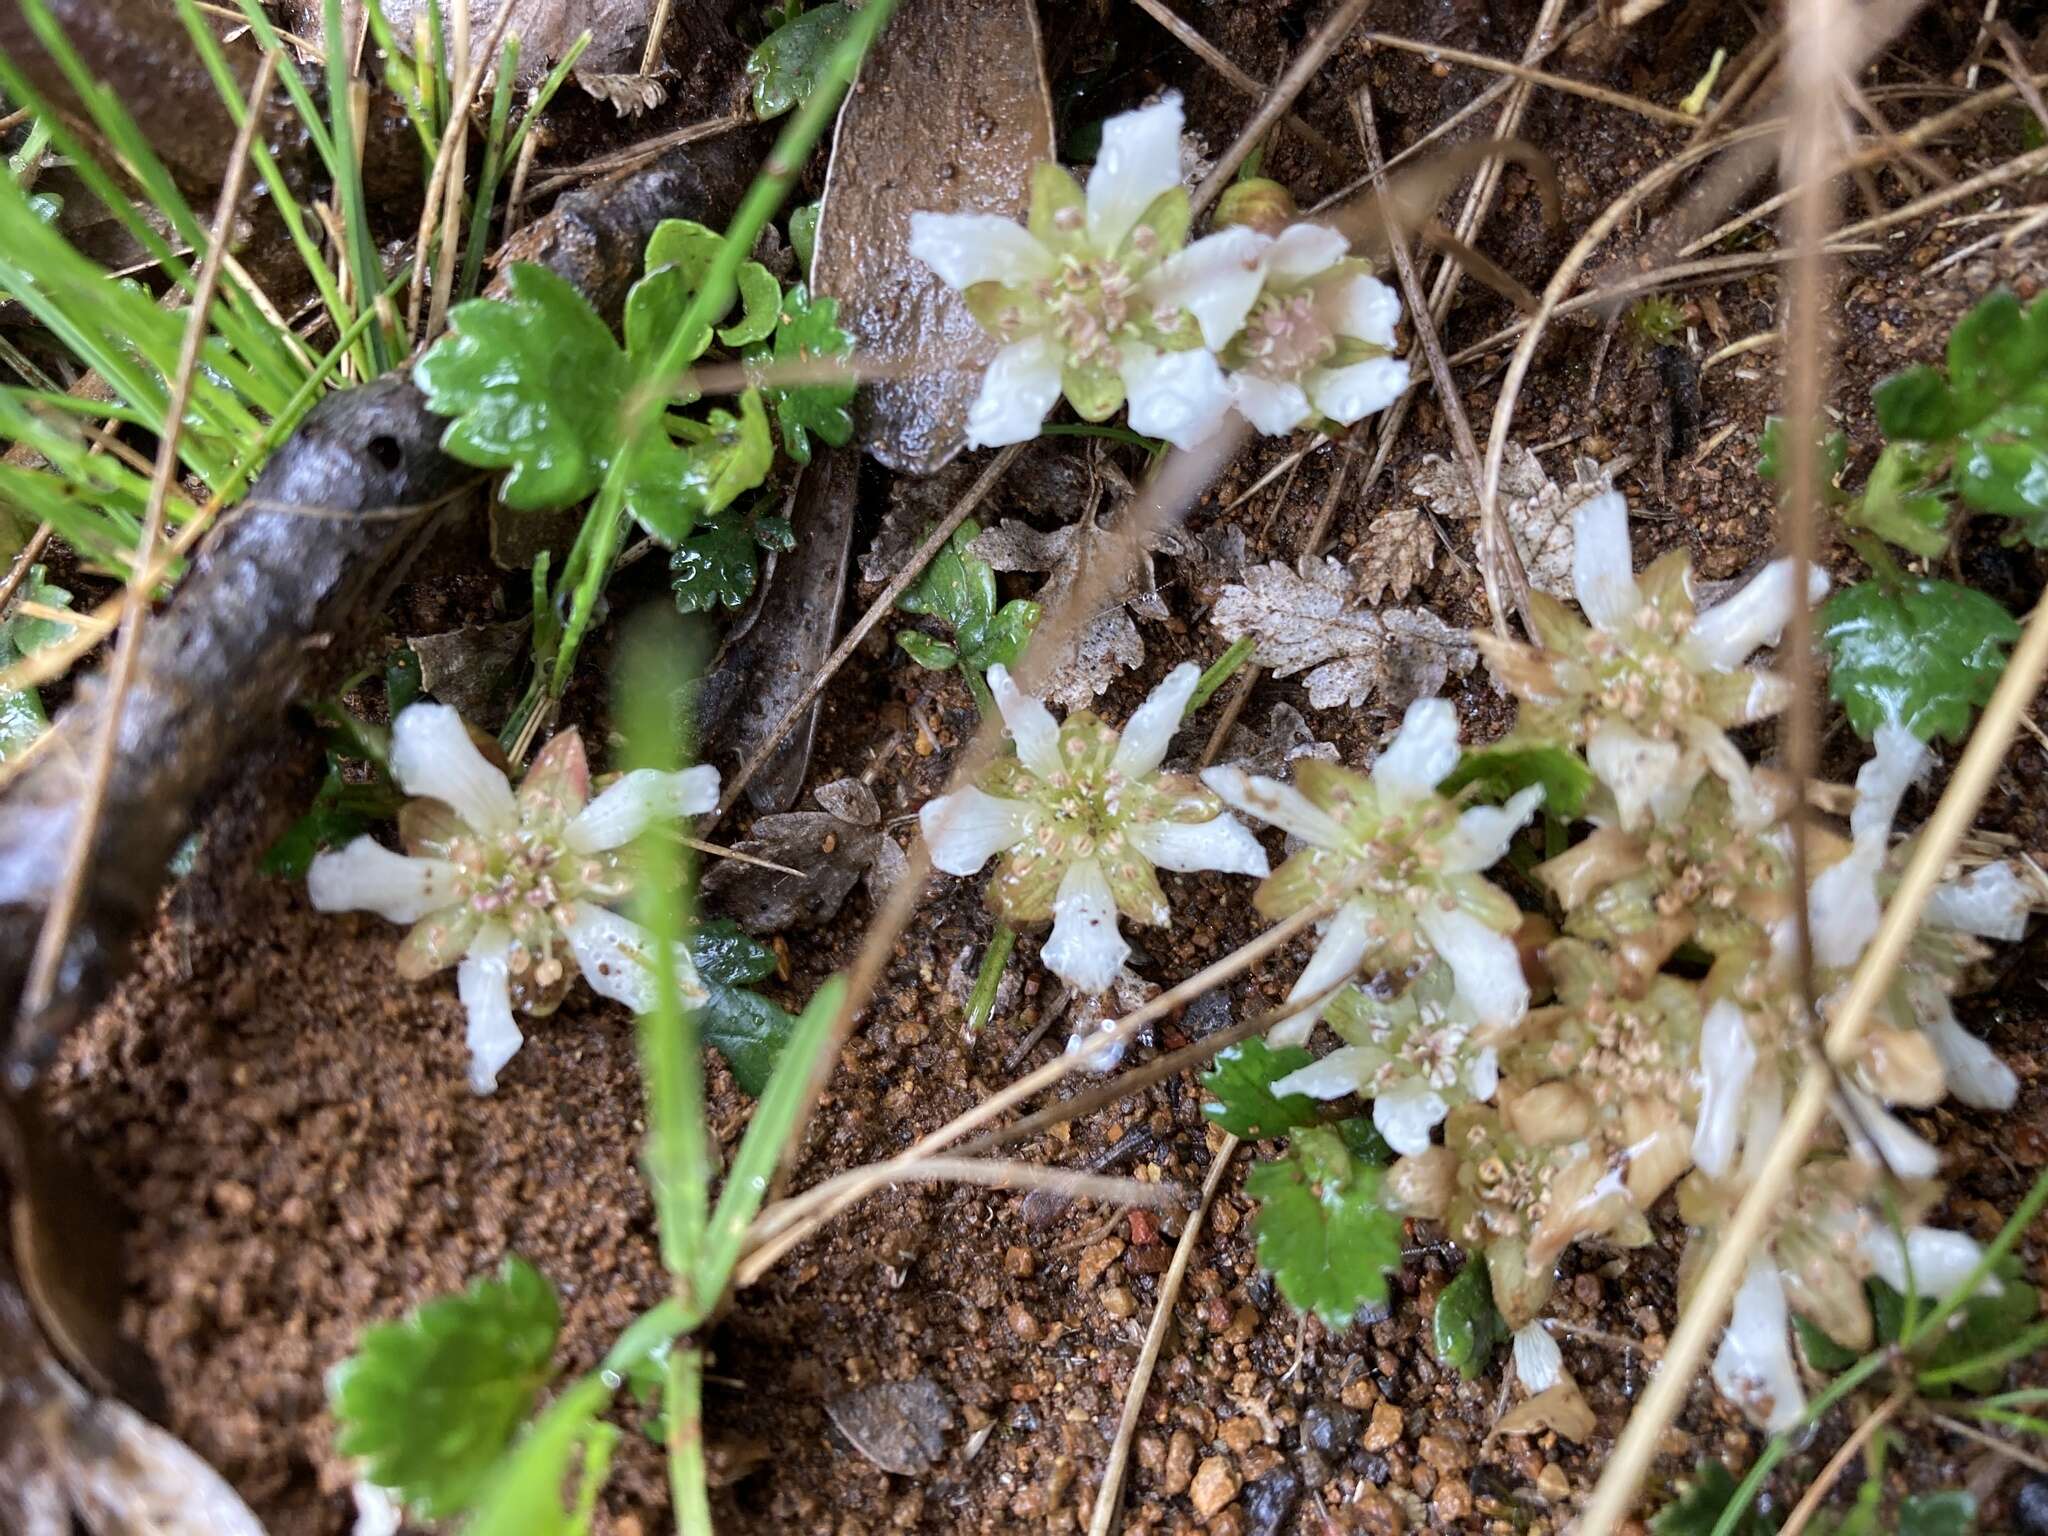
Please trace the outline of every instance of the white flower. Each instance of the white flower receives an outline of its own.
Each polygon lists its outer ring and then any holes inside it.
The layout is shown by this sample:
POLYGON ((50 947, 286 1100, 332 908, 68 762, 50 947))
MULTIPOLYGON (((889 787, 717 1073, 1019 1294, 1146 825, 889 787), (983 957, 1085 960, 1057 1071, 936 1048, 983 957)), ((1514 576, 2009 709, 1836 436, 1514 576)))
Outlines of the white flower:
POLYGON ((1381 1002, 1355 987, 1344 988, 1325 1010, 1325 1018, 1348 1044, 1273 1083, 1276 1095, 1301 1094, 1324 1101, 1354 1093, 1373 1102, 1373 1123, 1395 1152, 1405 1155, 1421 1154, 1430 1144, 1432 1131, 1458 1103, 1491 1099, 1499 1083, 1496 1037, 1482 1029, 1470 1002, 1459 991, 1447 965, 1433 964, 1395 999, 1381 1002))
POLYGON ((1735 1297, 1731 1316, 1711 1369, 1716 1388, 1747 1411, 1751 1418, 1773 1434, 1790 1428, 1804 1412, 1806 1400, 1790 1344, 1790 1313, 1776 1261, 1766 1253, 1751 1258, 1743 1282, 1735 1297))
MULTIPOLYGON (((1752 829, 1774 819, 1775 808, 1753 783, 1749 766, 1725 731, 1775 714, 1788 699, 1783 679, 1744 664, 1754 651, 1775 641, 1794 611, 1791 561, 1773 561, 1743 588, 1702 614, 1695 607, 1689 558, 1678 550, 1638 575, 1634 572, 1625 498, 1617 491, 1586 498, 1574 511, 1573 587, 1588 622, 1581 625, 1554 598, 1534 594, 1535 646, 1484 636, 1476 638, 1500 678, 1526 704, 1520 727, 1535 736, 1583 747, 1589 765, 1612 796, 1620 825, 1634 830, 1653 820, 1668 825, 1684 819, 1694 786, 1711 770, 1727 782, 1741 824, 1752 829)), ((1816 604, 1828 589, 1826 573, 1810 567, 1806 600, 1816 604)))
POLYGON ((1155 869, 1266 875, 1267 857, 1251 832, 1191 780, 1158 771, 1200 676, 1199 667, 1185 663, 1168 674, 1119 733, 1086 710, 1057 725, 1043 703, 1021 693, 1003 666, 990 667, 987 681, 1018 751, 987 771, 980 785, 928 801, 919 817, 935 866, 949 875, 973 875, 995 854, 1006 855, 988 894, 991 904, 1007 921, 1054 923, 1042 953, 1047 967, 1082 994, 1107 992, 1130 950, 1118 931, 1118 913, 1140 924, 1163 926, 1171 915, 1155 869))
POLYGON ((1561 1350, 1543 1323, 1539 1320, 1526 1324, 1513 1334, 1513 1354, 1517 1374, 1525 1389, 1532 1395, 1540 1393, 1557 1384, 1564 1374, 1561 1350))
POLYGON ((1303 223, 1281 229, 1261 256, 1265 283, 1241 331, 1221 353, 1235 406, 1259 431, 1272 435, 1289 433, 1317 415, 1347 426, 1391 404, 1409 386, 1408 362, 1391 355, 1402 306, 1395 292, 1370 274, 1368 264, 1348 257, 1346 237, 1325 226, 1303 223))
MULTIPOLYGON (((472 1085, 479 1094, 494 1090, 498 1072, 523 1043, 512 1009, 541 1017, 558 1007, 572 976, 557 948, 565 946, 592 989, 641 1013, 654 1006, 653 940, 640 926, 609 909, 629 894, 631 879, 620 851, 652 823, 711 810, 718 799, 718 773, 708 765, 672 773, 635 770, 592 799, 586 755, 577 731, 562 732, 538 755, 516 794, 503 772, 484 758, 455 709, 422 702, 402 711, 392 727, 391 769, 400 787, 413 797, 399 818, 407 856, 392 852, 367 836, 315 859, 308 873, 308 894, 318 911, 366 910, 413 927, 398 951, 398 971, 415 981, 459 961, 458 992, 468 1017, 472 1085)), ((688 1002, 705 996, 686 954, 676 954, 679 986, 688 1002)))
POLYGON ((1104 421, 1128 400, 1130 427, 1188 449, 1212 433, 1228 411, 1232 397, 1213 353, 1238 331, 1261 285, 1264 236, 1250 229, 1227 229, 1188 245, 1189 199, 1180 179, 1181 100, 1171 93, 1157 104, 1109 119, 1085 195, 1065 171, 1049 162, 1036 168, 1029 229, 995 216, 920 212, 912 215, 910 250, 950 286, 962 292, 981 324, 1003 341, 969 414, 969 446, 1003 445, 1033 438, 1061 393, 1089 421, 1104 421))
MULTIPOLYGON (((1261 915, 1277 921, 1332 897, 1342 902, 1323 926, 1321 943, 1289 995, 1294 1001, 1330 991, 1369 961, 1386 970, 1409 970, 1434 954, 1448 964, 1458 992, 1479 1025, 1492 1032, 1514 1025, 1527 1009, 1529 990, 1512 936, 1522 918, 1513 900, 1479 874, 1499 859, 1542 800, 1540 788, 1524 789, 1502 806, 1459 809, 1435 790, 1459 761, 1456 715, 1447 701, 1431 698, 1411 704, 1402 726, 1366 776, 1316 760, 1297 764, 1299 789, 1231 767, 1209 768, 1202 780, 1237 809, 1288 831, 1306 844, 1262 885, 1254 901, 1261 915)), ((1271 1031, 1276 1043, 1299 1044, 1312 1029, 1321 1007, 1295 1015, 1271 1031)))

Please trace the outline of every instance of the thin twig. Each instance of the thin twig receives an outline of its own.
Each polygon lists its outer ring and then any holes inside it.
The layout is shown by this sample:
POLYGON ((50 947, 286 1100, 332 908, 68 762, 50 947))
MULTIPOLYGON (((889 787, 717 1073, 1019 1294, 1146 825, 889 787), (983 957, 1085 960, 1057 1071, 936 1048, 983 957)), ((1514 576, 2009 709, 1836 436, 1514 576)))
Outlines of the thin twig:
MULTIPOLYGON (((1976 1443, 2038 1474, 2048 1475, 2048 1461, 2005 1440, 1946 1414, 1930 1410, 1922 1404, 1920 1416, 1950 1432, 1976 1443)), ((1796 1536, 1788 1527, 1780 1536, 1796 1536)))
POLYGON ((1215 1197, 1240 1140, 1227 1132, 1215 1155, 1196 1211, 1189 1217, 1159 1289, 1146 1337, 1127 1389, 1118 1428, 1095 1499, 1090 1524, 1090 1536, 1110 1536, 1117 1523, 1124 1477, 1148 1388, 1167 1335, 1177 1297, 1215 1197))
POLYGON ((619 150, 571 166, 548 170, 532 190, 532 195, 540 196, 597 176, 636 169, 651 162, 671 150, 707 139, 749 124, 754 120, 748 116, 727 116, 701 121, 643 140, 619 150))
POLYGON ((694 851, 710 856, 756 867, 798 878, 806 878, 807 872, 728 847, 693 837, 685 837, 679 840, 694 851))
POLYGON ((134 572, 125 589, 121 624, 109 667, 104 712, 63 873, 41 927, 18 1007, 22 1018, 32 1020, 49 1006, 83 893, 114 764, 128 692, 132 686, 153 583, 147 572, 163 532, 166 504, 178 470, 178 447, 184 431, 193 380, 208 332, 210 313, 247 177, 250 147, 259 131, 276 65, 276 55, 265 51, 250 92, 250 107, 235 139, 203 259, 193 290, 145 507, 134 572))
POLYGON ((790 730, 799 722, 833 676, 879 622, 894 610, 896 600, 922 573, 1020 455, 1024 445, 1015 444, 1002 449, 948 514, 906 561, 808 683, 801 694, 726 784, 712 823, 728 814, 754 775, 762 768, 790 730))
MULTIPOLYGON (((1193 27, 1160 0, 1135 0, 1141 8, 1216 73, 1243 93, 1254 98, 1263 98, 1270 88, 1246 72, 1193 27)), ((1291 111, 1282 118, 1282 123, 1340 172, 1350 170, 1351 159, 1312 126, 1291 111)))
POLYGON ((1818 1474, 1792 1510, 1777 1536, 1798 1536, 1806 1527, 1855 1457, 1875 1434, 1898 1410, 1908 1397, 1908 1389, 1902 1386, 1896 1390, 1874 1411, 1860 1422, 1818 1474))
POLYGON ((0 616, 4 616, 9 602, 24 583, 31 569, 51 536, 52 526, 47 521, 39 524, 30 539, 17 556, 4 581, 0 581, 0 616))
MULTIPOLYGON (((1354 116, 1365 146, 1386 221, 1390 250, 1406 296, 1415 333, 1427 359, 1439 402, 1471 484, 1480 485, 1483 479, 1480 454, 1455 381, 1450 372, 1413 260, 1394 214, 1368 88, 1362 88, 1353 103, 1354 116)), ((1509 634, 1503 592, 1511 598, 1527 632, 1535 634, 1527 574, 1495 496, 1481 497, 1480 565, 1493 628, 1502 638, 1509 634)))
POLYGON ((1252 151, 1293 104, 1328 57, 1358 23, 1370 0, 1341 0, 1336 9, 1296 56, 1252 119, 1195 192, 1191 202, 1192 213, 1198 218, 1220 195, 1252 151))
POLYGON ((1661 123, 1693 128, 1697 119, 1675 109, 1663 107, 1638 97, 1532 67, 1528 65, 1452 47, 1381 32, 1360 32, 1360 38, 1373 44, 1420 55, 1434 61, 1441 60, 1474 67, 1625 110, 1661 123))

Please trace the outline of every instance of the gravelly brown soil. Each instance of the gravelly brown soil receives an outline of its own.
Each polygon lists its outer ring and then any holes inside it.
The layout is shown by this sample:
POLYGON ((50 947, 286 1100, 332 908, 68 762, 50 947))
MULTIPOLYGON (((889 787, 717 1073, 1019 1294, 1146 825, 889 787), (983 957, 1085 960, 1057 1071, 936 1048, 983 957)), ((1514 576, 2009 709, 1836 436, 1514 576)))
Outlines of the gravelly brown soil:
MULTIPOLYGON (((221 809, 195 872, 167 901, 143 971, 70 1051, 51 1088, 71 1137, 133 1217, 132 1321, 171 1388, 175 1424, 285 1534, 346 1529, 348 1471, 331 1456, 321 1380, 364 1323, 461 1284, 512 1251, 542 1266, 565 1300, 564 1369, 583 1369, 663 1287, 636 1150, 644 1130, 630 1019, 580 992, 532 1037, 487 1101, 463 1088, 461 1012, 451 985, 405 986, 389 968, 394 932, 372 918, 318 918, 297 890, 250 876, 248 862, 306 786, 274 781, 221 809)), ((1031 1222, 1016 1194, 902 1188, 872 1199, 740 1300, 716 1333, 709 1424, 737 1479, 720 1494, 727 1528, 795 1532, 1071 1530, 1084 1525, 1129 1374, 1180 1223, 1078 1204, 1031 1222), (829 1424, 822 1403, 848 1387, 924 1375, 942 1386, 956 1412, 946 1456, 922 1479, 882 1473, 829 1424)), ((1235 1172, 1210 1215, 1149 1400, 1126 1501, 1127 1529, 1173 1531, 1198 1523, 1189 1485, 1240 1490, 1206 1520, 1209 1532, 1558 1529, 1589 1487, 1675 1316, 1676 1221, 1648 1251, 1574 1253, 1558 1295, 1567 1361, 1601 1420, 1589 1444, 1491 1439, 1502 1379, 1447 1376, 1427 1349, 1429 1306, 1458 1261, 1418 1230, 1389 1318, 1341 1336, 1295 1318, 1257 1273, 1235 1172)), ((1776 351, 1756 350, 1702 375, 1697 442, 1650 481, 1667 395, 1655 366, 1618 338, 1589 404, 1597 324, 1557 325, 1521 400, 1514 432, 1563 475, 1573 452, 1636 455, 1625 475, 1645 552, 1685 543, 1707 577, 1738 576, 1768 548, 1771 508, 1750 468, 1776 385, 1776 351)), ((972 966, 990 926, 966 883, 931 886, 809 1132, 798 1182, 891 1154, 1058 1048, 1064 1025, 1019 1060, 1042 999, 1031 938, 1019 947, 1017 1008, 974 1043, 962 1039, 955 965, 972 966)), ((2030 291, 2042 272, 2039 244, 1922 277, 1939 255, 1983 231, 1921 222, 1846 260, 1840 290, 1841 366, 1833 397, 1863 469, 1871 456, 1870 384, 1905 363, 1934 357, 1953 317, 1996 280, 2030 291)), ((886 816, 909 814, 937 787, 974 717, 964 690, 876 646, 831 687, 811 782, 871 769, 886 816)), ((2020 1108, 2002 1120, 1947 1108, 1927 1118, 1953 1159, 1949 1221, 1987 1237, 2048 1155, 2040 952, 2028 944, 2007 955, 1980 1022, 2025 1082, 2020 1108)), ((1564 229, 1544 229, 1531 183, 1516 173, 1481 244, 1537 288, 1590 217, 1683 138, 1613 110, 1539 93, 1523 131, 1557 159, 1566 192, 1564 229)), ((1226 144, 1248 107, 1137 14, 1049 5, 1055 76, 1090 75, 1082 119, 1175 84, 1212 148, 1226 144)), ((1152 1137, 1120 1170, 1199 1186, 1214 1152, 1192 1080, 1175 1080, 1036 1142, 1027 1155, 1077 1167, 1141 1129, 1152 1137)), ((1346 93, 1370 82, 1390 151, 1414 139, 1486 83, 1472 72, 1354 45, 1340 53, 1303 108, 1333 141, 1351 143, 1346 93)), ((1752 33, 1741 7, 1694 3, 1628 37, 1575 44, 1562 67, 1666 103, 1684 95, 1717 45, 1739 50, 1752 33)), ((1150 977, 1184 976, 1255 933, 1246 884, 1167 878, 1179 927, 1141 940, 1150 977)), ((1419 0, 1374 13, 1373 26, 1497 54, 1519 52, 1533 7, 1419 0)), ((1254 75, 1271 79, 1314 19, 1308 8, 1264 1, 1185 10, 1254 75)), ((1337 448, 1232 511, 1256 558, 1292 558, 1322 502, 1337 448)), ((1173 662, 1221 650, 1193 585, 1162 562, 1171 623, 1141 623, 1151 658, 1103 700, 1114 720, 1173 662)), ((1690 290, 1694 359, 1774 325, 1782 309, 1773 277, 1690 290)), ((1336 554, 1357 547, 1423 452, 1449 452, 1441 414, 1425 399, 1382 481, 1347 493, 1332 528, 1336 554)), ((2043 746, 2022 737, 1991 795, 1985 825, 2048 848, 2043 746)), ((1657 1469, 1660 1487, 1704 1453, 1746 1462, 1759 1439, 1702 1387, 1657 1469)), ((605 1505, 610 1531, 666 1527, 658 1451, 628 1434, 605 1505)), ((859 893, 821 933, 789 936, 790 974, 772 989, 793 1002, 851 956, 870 912, 859 893)), ((1971 48, 1976 12, 1945 7, 1899 47, 1898 78, 1947 80, 1971 48)), ((1392 723, 1386 711, 1309 712, 1297 683, 1262 681, 1244 718, 1291 700, 1354 761, 1367 757, 1392 723)), ((1988 1480, 1981 1455, 1924 1427, 1909 1429, 1901 1487, 1988 1480)), ((2039 561, 1973 542, 1967 574, 2018 608, 2041 588, 2039 561)), ((1480 615, 1467 529, 1418 598, 1463 622, 1480 615)), ((2016 148, 2014 123, 1997 119, 1930 153, 1954 173, 1982 168, 2016 148)), ((404 619, 487 616, 489 590, 476 582, 408 593, 404 619)), ((1303 958, 1297 951, 1228 989, 1233 1018, 1277 1001, 1303 958)), ((1450 348, 1488 335, 1512 310, 1482 291, 1452 317, 1450 348)), ((1281 454, 1260 447, 1194 515, 1198 530, 1281 454)), ((749 1106, 714 1065, 712 1120, 730 1149, 749 1106)), ((1474 677, 1459 698, 1475 737, 1505 724, 1502 704, 1474 677)), ((1465 404, 1483 435, 1498 384, 1490 362, 1467 371, 1465 404)), ((1313 160, 1283 144, 1274 166, 1307 196, 1327 189, 1313 160)), ((1134 1059, 1186 1042, 1212 1015, 1168 1022, 1134 1059)), ((1796 1490, 1834 1443, 1826 1438, 1799 1456, 1780 1486, 1796 1490)), ((1826 766, 1845 774, 1856 744, 1837 731, 1826 766)), ((2047 1281, 2039 1232, 2021 1250, 2035 1279, 2047 1281)))

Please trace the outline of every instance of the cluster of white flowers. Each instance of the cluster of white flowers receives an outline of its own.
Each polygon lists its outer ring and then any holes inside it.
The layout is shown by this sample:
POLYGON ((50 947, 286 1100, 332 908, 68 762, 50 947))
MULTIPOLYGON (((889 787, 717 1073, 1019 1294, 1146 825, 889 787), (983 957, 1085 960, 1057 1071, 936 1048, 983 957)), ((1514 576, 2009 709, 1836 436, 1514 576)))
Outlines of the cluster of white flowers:
POLYGON ((1003 445, 1031 439, 1062 394, 1084 420, 1103 421, 1128 402, 1130 427, 1187 449, 1213 433, 1233 406, 1263 433, 1284 434, 1318 418, 1346 426, 1390 404, 1408 385, 1408 364, 1392 355, 1401 302, 1348 252, 1345 236, 1325 226, 1305 222, 1273 230, 1232 224, 1189 244, 1189 197, 1181 181, 1181 104, 1171 93, 1157 104, 1110 119, 1085 191, 1056 163, 1036 167, 1028 227, 993 215, 913 214, 910 249, 947 284, 962 293, 980 323, 1003 343, 989 367, 967 423, 969 446, 1003 445))
MULTIPOLYGON (((560 732, 538 755, 515 793, 506 774, 487 759, 454 708, 421 702, 402 711, 393 724, 390 766, 398 786, 413 797, 399 818, 406 854, 394 853, 367 835, 315 859, 307 877, 311 901, 320 911, 364 910, 412 927, 397 954, 399 974, 416 981, 454 964, 467 1021, 471 1087, 491 1093, 501 1069, 524 1043, 513 1009, 543 1017, 559 1006, 573 979, 561 948, 594 991, 641 1013, 653 1007, 656 993, 652 936, 613 909, 631 894, 634 876, 624 857, 629 844, 654 823, 707 812, 717 804, 720 776, 710 765, 670 773, 641 769, 624 775, 594 798, 585 749, 577 731, 560 732)), ((685 953, 677 952, 678 985, 687 1003, 701 1003, 706 995, 685 953)))

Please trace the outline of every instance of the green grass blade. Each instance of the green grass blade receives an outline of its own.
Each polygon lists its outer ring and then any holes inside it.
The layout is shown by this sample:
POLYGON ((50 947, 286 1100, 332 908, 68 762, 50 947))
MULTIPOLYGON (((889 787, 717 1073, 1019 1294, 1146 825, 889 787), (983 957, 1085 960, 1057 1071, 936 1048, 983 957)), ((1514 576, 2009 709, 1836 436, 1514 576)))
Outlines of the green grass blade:
POLYGON ((496 77, 485 153, 475 189, 457 293, 458 299, 467 299, 476 293, 498 183, 505 163, 507 123, 520 49, 517 35, 505 38, 496 77))
POLYGON ((820 1053, 827 1047, 846 993, 845 978, 834 976, 818 989, 797 1021, 733 1159, 711 1221, 698 1277, 697 1294, 711 1305, 721 1296, 739 1259, 746 1231, 760 1210, 785 1150, 800 1132, 805 1091, 820 1053))
POLYGON ((593 40, 590 31, 581 33, 554 66, 533 95, 506 145, 503 160, 508 164, 516 160, 528 133, 564 83, 573 67, 593 40))
MULTIPOLYGON (((344 230, 347 262, 351 272, 354 292, 367 298, 383 288, 383 277, 369 229, 354 127, 352 76, 344 48, 330 46, 325 50, 332 138, 335 150, 334 179, 344 230)), ((381 374, 393 364, 393 343, 384 326, 376 323, 367 333, 369 374, 381 374)), ((323 33, 329 40, 344 37, 341 0, 323 0, 323 33)))

